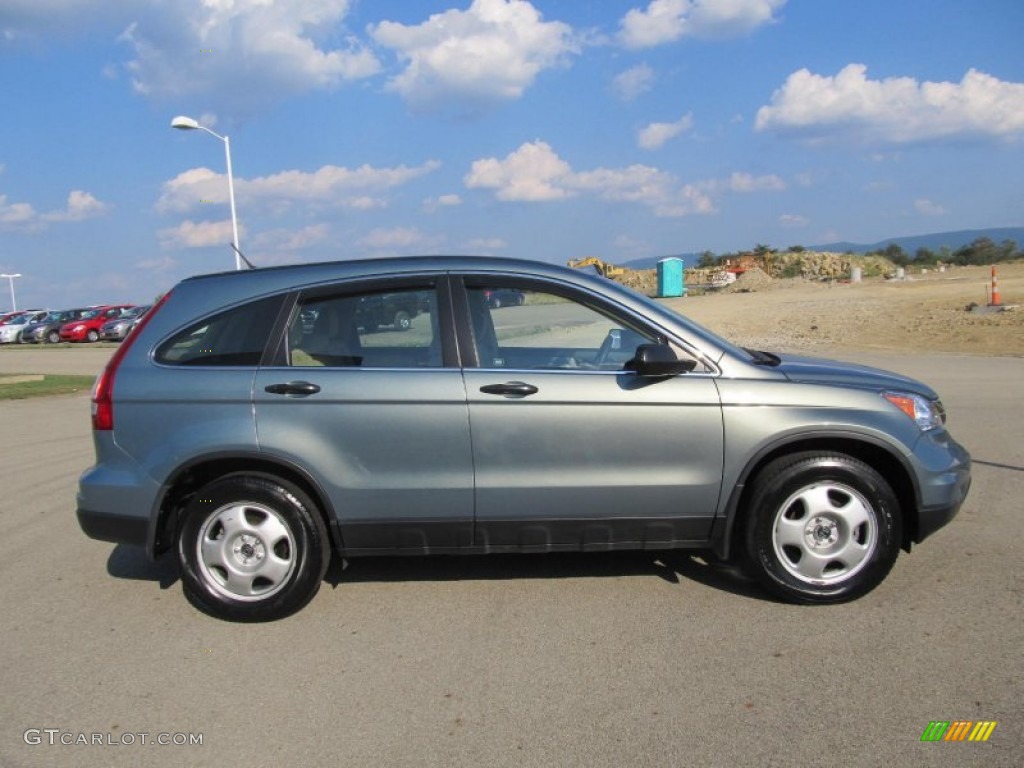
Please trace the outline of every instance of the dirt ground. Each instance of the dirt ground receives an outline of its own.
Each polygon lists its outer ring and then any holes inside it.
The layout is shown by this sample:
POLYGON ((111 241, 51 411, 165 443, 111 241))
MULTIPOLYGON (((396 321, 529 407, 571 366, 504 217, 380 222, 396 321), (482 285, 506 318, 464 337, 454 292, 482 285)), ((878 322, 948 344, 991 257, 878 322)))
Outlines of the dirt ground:
POLYGON ((751 292, 712 293, 664 300, 670 307, 740 345, 762 349, 801 352, 850 349, 887 351, 928 352, 1024 357, 1024 261, 997 266, 999 292, 1003 306, 1020 305, 1014 310, 982 314, 965 311, 970 302, 984 307, 989 301, 990 267, 949 267, 945 272, 909 270, 903 281, 874 278, 858 283, 819 283, 796 279, 771 281, 751 292))

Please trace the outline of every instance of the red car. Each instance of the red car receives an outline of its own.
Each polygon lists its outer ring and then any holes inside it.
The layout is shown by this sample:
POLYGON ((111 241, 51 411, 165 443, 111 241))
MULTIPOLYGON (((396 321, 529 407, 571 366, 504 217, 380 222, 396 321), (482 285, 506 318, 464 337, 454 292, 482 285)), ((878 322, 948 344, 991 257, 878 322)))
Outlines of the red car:
POLYGON ((84 313, 79 319, 68 323, 62 326, 59 333, 62 341, 83 341, 94 342, 99 340, 102 326, 109 320, 117 318, 125 311, 135 306, 134 305, 106 305, 93 308, 84 313))

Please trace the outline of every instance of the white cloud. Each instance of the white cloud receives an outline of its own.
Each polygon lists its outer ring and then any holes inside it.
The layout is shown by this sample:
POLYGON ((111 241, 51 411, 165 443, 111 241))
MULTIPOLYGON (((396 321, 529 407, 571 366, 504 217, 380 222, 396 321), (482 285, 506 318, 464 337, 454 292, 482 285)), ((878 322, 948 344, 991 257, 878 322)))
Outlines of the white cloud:
POLYGON ((781 178, 775 175, 769 175, 755 176, 749 173, 733 172, 729 179, 729 187, 732 191, 741 193, 759 191, 779 191, 785 189, 785 184, 781 178))
POLYGON ((456 207, 462 205, 462 200, 460 196, 456 194, 447 194, 436 197, 427 198, 423 203, 423 207, 424 211, 431 213, 435 212, 441 208, 450 207, 456 207))
POLYGON ((623 168, 601 168, 585 171, 575 171, 546 142, 537 141, 524 144, 503 159, 487 158, 475 161, 464 178, 467 188, 492 190, 497 199, 507 201, 538 202, 555 201, 585 195, 608 201, 635 203, 647 206, 659 217, 676 217, 717 212, 715 199, 730 192, 772 191, 785 187, 780 178, 771 175, 755 177, 749 174, 735 173, 725 180, 708 180, 684 184, 671 174, 653 167, 638 164, 623 168))
MULTIPOLYGON (((174 249, 187 248, 200 248, 216 246, 222 246, 229 250, 233 238, 232 223, 229 219, 220 221, 206 222, 184 221, 176 227, 161 229, 157 234, 162 248, 174 249)), ((244 227, 239 228, 243 230, 239 236, 242 241, 244 234, 244 227)))
MULTIPOLYGON (((436 161, 428 161, 417 167, 400 166, 389 168, 377 168, 367 165, 352 169, 327 164, 313 172, 290 170, 252 179, 234 178, 236 199, 238 205, 264 206, 276 211, 284 210, 296 203, 364 210, 386 206, 385 192, 436 170, 441 165, 436 161)), ((227 176, 205 168, 195 168, 184 172, 163 184, 163 190, 155 208, 161 213, 186 212, 208 203, 226 204, 228 200, 227 176)))
POLYGON ((477 238, 469 241, 467 244, 469 251, 476 254, 488 255, 507 248, 508 244, 503 240, 499 238, 477 238))
POLYGON ((692 114, 688 113, 675 122, 665 123, 653 122, 639 131, 637 143, 640 148, 650 150, 658 149, 671 139, 692 128, 693 124, 692 114))
POLYGON ((376 74, 381 68, 375 56, 353 37, 344 35, 343 21, 349 9, 349 0, 176 0, 172 3, 146 4, 135 10, 120 39, 133 50, 133 58, 126 66, 136 92, 159 101, 190 99, 202 103, 201 97, 216 98, 217 106, 236 117, 252 114, 284 98, 315 89, 330 88, 376 74), (335 48, 321 45, 327 39, 340 41, 335 48))
POLYGON ((864 64, 849 64, 834 76, 821 76, 804 69, 791 74, 782 87, 773 94, 770 105, 761 107, 757 113, 756 130, 798 131, 817 138, 855 133, 866 139, 899 144, 939 139, 975 136, 1009 138, 1024 137, 1024 83, 1007 82, 973 69, 969 70, 959 83, 918 81, 908 76, 869 81, 864 64))
POLYGON ((652 0, 644 10, 630 9, 620 21, 619 41, 627 48, 646 48, 674 42, 684 37, 710 39, 736 37, 748 34, 761 26, 775 21, 774 12, 785 4, 786 0, 652 0))
POLYGON ((502 160, 491 158, 474 161, 464 180, 467 187, 494 189, 498 199, 509 201, 542 201, 563 199, 571 195, 571 191, 563 184, 572 174, 569 164, 559 158, 548 144, 538 141, 525 144, 502 160))
POLYGON ((89 193, 79 190, 72 190, 69 194, 66 207, 62 209, 40 213, 29 203, 8 203, 6 195, 0 195, 0 229, 11 231, 40 231, 52 223, 77 222, 97 217, 105 213, 111 207, 106 203, 102 202, 89 193))
POLYGON ((645 64, 640 64, 623 71, 612 80, 612 89, 618 98, 626 102, 632 101, 642 94, 651 90, 654 84, 655 76, 653 69, 645 64))
POLYGON ((141 260, 133 265, 136 269, 153 272, 162 273, 173 271, 178 267, 179 262, 171 256, 163 256, 165 257, 141 260))
POLYGON ((784 214, 779 217, 779 221, 782 226, 789 228, 799 228, 806 227, 809 223, 809 219, 801 215, 793 214, 784 214))
POLYGON ((914 201, 914 207, 917 212, 925 216, 941 216, 947 213, 945 208, 939 204, 927 199, 922 198, 914 201))
POLYGON ((396 255, 405 253, 418 252, 434 249, 443 241, 443 237, 427 235, 414 227, 396 227, 391 229, 382 228, 374 229, 357 241, 357 245, 375 252, 378 255, 396 255))
POLYGON ((407 67, 389 81, 388 87, 398 93, 416 110, 429 111, 448 108, 463 114, 474 114, 503 101, 518 99, 542 71, 564 63, 568 55, 579 51, 580 47, 567 23, 543 21, 540 12, 525 0, 474 0, 466 11, 452 9, 430 17, 417 26, 385 21, 370 27, 370 34, 378 44, 394 50, 407 67))
POLYGON ((7 229, 14 229, 28 226, 37 220, 37 214, 33 206, 27 203, 7 203, 7 195, 0 195, 0 227, 7 229))
POLYGON ((54 211, 43 215, 42 218, 47 221, 59 222, 68 221, 81 221, 99 216, 106 212, 110 206, 100 201, 89 193, 78 190, 72 190, 69 195, 66 208, 61 211, 54 211))
POLYGON ((300 229, 274 229, 258 233, 252 239, 252 248, 256 249, 276 251, 294 251, 301 250, 315 246, 326 241, 331 233, 329 225, 322 223, 304 227, 300 229))

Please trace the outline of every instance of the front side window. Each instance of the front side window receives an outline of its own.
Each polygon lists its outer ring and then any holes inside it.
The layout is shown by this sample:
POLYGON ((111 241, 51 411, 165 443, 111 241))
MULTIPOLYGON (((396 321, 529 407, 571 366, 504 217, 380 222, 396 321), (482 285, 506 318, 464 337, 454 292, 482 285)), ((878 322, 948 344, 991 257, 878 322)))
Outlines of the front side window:
POLYGON ((331 296, 300 301, 293 315, 288 332, 288 360, 292 367, 400 368, 441 367, 442 355, 437 312, 438 305, 434 289, 414 290, 392 290, 331 296))
POLYGON ((601 309, 557 294, 528 288, 516 289, 494 285, 467 287, 471 321, 479 368, 590 370, 619 371, 634 357, 637 345, 658 342, 658 337, 650 332, 633 326, 601 309))

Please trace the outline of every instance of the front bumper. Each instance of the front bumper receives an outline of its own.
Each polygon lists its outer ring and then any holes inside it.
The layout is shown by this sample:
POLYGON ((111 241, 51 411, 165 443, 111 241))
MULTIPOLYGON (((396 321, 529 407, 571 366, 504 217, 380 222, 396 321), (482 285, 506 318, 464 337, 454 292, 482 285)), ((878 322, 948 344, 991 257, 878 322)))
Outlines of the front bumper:
POLYGON ((927 434, 915 448, 914 454, 918 461, 917 469, 921 495, 916 524, 912 525, 909 538, 914 543, 919 543, 951 521, 959 511, 969 491, 971 484, 971 455, 945 431, 941 431, 927 434))

